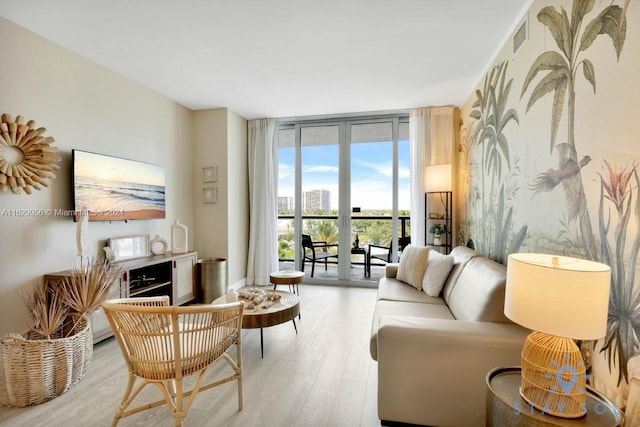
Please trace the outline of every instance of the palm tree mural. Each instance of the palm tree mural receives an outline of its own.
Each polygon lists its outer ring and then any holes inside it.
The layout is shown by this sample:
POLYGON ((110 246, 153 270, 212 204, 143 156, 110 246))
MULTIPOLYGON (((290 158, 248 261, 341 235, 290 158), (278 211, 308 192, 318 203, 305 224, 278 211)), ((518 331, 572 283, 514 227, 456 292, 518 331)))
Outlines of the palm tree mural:
POLYGON ((560 235, 569 236, 568 224, 577 223, 576 239, 589 259, 598 260, 611 266, 612 271, 607 332, 602 349, 611 373, 615 366, 618 370, 618 385, 627 375, 627 361, 637 350, 640 331, 640 295, 635 284, 635 273, 640 247, 640 234, 636 233, 633 240, 630 253, 626 253, 627 247, 627 228, 630 218, 635 217, 635 227, 640 227, 640 199, 638 193, 640 182, 635 166, 616 171, 605 161, 608 173, 600 176, 601 190, 598 217, 598 226, 600 241, 600 255, 597 248, 587 206, 582 176, 583 168, 591 162, 591 157, 584 153, 580 158, 575 136, 576 110, 576 80, 582 75, 596 92, 596 75, 594 65, 584 54, 599 36, 607 35, 611 41, 618 61, 621 54, 626 36, 626 11, 630 0, 625 0, 623 7, 613 4, 604 7, 594 18, 585 24, 585 18, 594 8, 595 0, 574 0, 570 16, 563 7, 558 10, 550 6, 542 8, 537 15, 538 20, 549 30, 559 50, 545 51, 533 62, 523 84, 521 99, 539 74, 543 75, 531 92, 526 111, 548 94, 553 94, 551 115, 550 152, 557 150, 559 159, 558 166, 538 175, 529 187, 535 194, 560 188, 564 190, 567 216, 561 223, 565 230, 560 235), (567 110, 567 141, 558 143, 558 131, 566 104, 567 110), (608 202, 613 203, 617 213, 617 226, 611 231, 611 215, 606 206, 608 202), (630 183, 632 177, 636 180, 635 199, 630 183))
POLYGON ((518 187, 507 184, 503 178, 505 167, 512 180, 519 170, 512 165, 508 142, 504 132, 506 127, 512 122, 519 123, 518 113, 513 109, 506 106, 514 79, 506 79, 508 61, 503 61, 491 70, 484 79, 483 90, 476 90, 476 98, 469 116, 475 120, 471 129, 471 144, 481 145, 481 192, 485 191, 485 178, 490 177, 490 190, 488 204, 482 196, 482 215, 476 215, 476 218, 491 218, 493 223, 488 227, 484 226, 477 227, 481 235, 478 250, 497 261, 503 263, 509 253, 518 251, 526 236, 527 227, 523 226, 519 231, 512 236, 513 220, 513 206, 507 206, 507 202, 512 199, 518 187))
POLYGON ((575 85, 580 71, 596 92, 596 81, 594 64, 582 55, 599 36, 604 34, 609 35, 619 61, 626 35, 626 21, 625 14, 629 1, 625 1, 624 8, 612 4, 606 7, 587 24, 583 26, 585 16, 592 11, 596 0, 574 0, 570 17, 564 8, 560 6, 560 12, 551 6, 543 7, 537 15, 538 20, 548 28, 559 50, 545 51, 534 61, 526 77, 522 88, 521 97, 525 94, 533 81, 539 74, 546 73, 532 90, 527 106, 526 113, 539 100, 553 92, 551 118, 550 151, 558 149, 560 161, 557 169, 552 169, 540 174, 529 187, 536 193, 554 190, 559 183, 564 190, 569 222, 578 221, 583 248, 588 259, 597 259, 597 251, 586 200, 581 172, 583 167, 589 163, 590 157, 585 155, 579 160, 575 138, 575 104, 576 100, 575 85), (557 144, 557 136, 566 101, 567 108, 568 135, 566 143, 557 144))
POLYGON ((464 123, 460 128, 460 142, 458 156, 458 173, 459 173, 457 194, 458 200, 456 204, 458 222, 457 245, 464 246, 470 242, 470 236, 469 232, 472 216, 469 209, 471 205, 470 201, 471 191, 470 183, 471 179, 471 171, 474 165, 470 152, 469 139, 469 129, 464 123))

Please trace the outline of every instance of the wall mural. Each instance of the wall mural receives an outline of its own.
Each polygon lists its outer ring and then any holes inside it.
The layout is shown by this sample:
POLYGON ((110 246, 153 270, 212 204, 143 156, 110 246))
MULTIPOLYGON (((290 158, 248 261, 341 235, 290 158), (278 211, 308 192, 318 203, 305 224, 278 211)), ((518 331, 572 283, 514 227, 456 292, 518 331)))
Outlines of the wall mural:
MULTIPOLYGON (((616 282, 619 277, 624 278, 624 265, 623 252, 618 251, 617 262, 620 271, 614 271, 610 251, 608 251, 607 226, 600 227, 602 254, 598 253, 586 199, 581 170, 592 160, 587 153, 578 160, 578 149, 575 136, 576 81, 581 73, 596 93, 596 77, 594 64, 583 55, 600 35, 609 35, 619 61, 626 35, 625 11, 629 1, 623 9, 616 5, 607 6, 584 26, 584 17, 594 9, 595 0, 574 0, 570 17, 562 6, 559 11, 550 5, 538 11, 538 20, 547 27, 560 51, 552 50, 541 53, 531 66, 523 84, 522 95, 526 93, 531 83, 539 73, 546 73, 532 90, 527 106, 527 112, 539 100, 553 92, 551 120, 550 151, 557 149, 559 153, 558 169, 551 169, 538 175, 529 188, 535 192, 552 191, 560 184, 564 190, 567 218, 562 223, 565 230, 577 223, 579 242, 570 242, 573 248, 582 246, 585 258, 605 262, 612 267, 612 283, 607 336, 602 351, 606 353, 610 370, 615 366, 619 366, 618 384, 627 377, 626 364, 637 348, 632 319, 624 318, 624 313, 630 302, 624 299, 625 292, 615 292, 625 284, 616 282), (557 136, 566 101, 567 109, 567 142, 557 144, 557 136)), ((623 251, 625 234, 615 234, 623 245, 617 248, 623 251)), ((633 282, 628 288, 632 290, 633 282)), ((601 216, 600 223, 604 222, 601 216)))
POLYGON ((538 73, 546 73, 532 90, 527 106, 527 112, 539 100, 553 92, 551 121, 550 150, 560 150, 558 169, 551 169, 537 176, 530 188, 536 192, 554 190, 559 183, 563 186, 569 223, 577 221, 585 255, 588 259, 597 260, 597 252, 589 212, 587 208, 581 169, 592 160, 585 154, 578 162, 575 135, 575 111, 576 99, 575 86, 580 70, 596 92, 595 69, 593 63, 582 55, 600 35, 606 34, 610 36, 618 58, 622 50, 626 33, 626 23, 623 10, 614 4, 605 8, 584 27, 583 22, 585 16, 593 9, 595 0, 574 0, 570 21, 564 8, 560 6, 560 11, 551 6, 544 7, 537 15, 539 21, 546 26, 555 41, 559 51, 552 50, 541 53, 532 65, 525 79, 522 91, 523 96, 538 73), (567 143, 557 144, 557 135, 566 100, 567 107, 567 143))
MULTIPOLYGON (((635 275, 640 251, 640 180, 634 159, 625 153, 626 162, 621 166, 609 152, 604 153, 599 141, 584 141, 584 126, 595 126, 581 114, 597 94, 597 66, 608 71, 598 79, 614 79, 615 63, 619 63, 627 36, 627 12, 630 0, 597 3, 593 0, 539 0, 532 4, 530 26, 541 25, 536 40, 530 40, 529 52, 511 60, 498 60, 462 110, 461 145, 459 153, 460 193, 465 200, 460 208, 460 244, 472 239, 476 250, 501 263, 506 263, 507 255, 513 252, 551 251, 606 263, 613 269, 607 335, 597 346, 592 357, 603 358, 618 387, 627 386, 627 360, 640 348, 640 287, 635 275), (561 205, 546 212, 539 207, 558 200, 561 205), (519 98, 509 96, 513 85, 520 88, 519 98), (548 218, 532 218, 537 213, 548 218), (509 67, 517 70, 510 76, 509 67), (529 131, 520 130, 524 123, 529 131)), ((620 395, 611 396, 611 390, 602 390, 620 405, 620 395)), ((513 54, 505 47, 501 57, 513 54)))
POLYGON ((519 120, 517 111, 506 106, 512 86, 513 79, 506 80, 508 64, 505 60, 492 69, 485 78, 482 90, 476 89, 475 99, 469 116, 475 120, 471 128, 470 143, 481 151, 480 170, 473 174, 475 164, 470 165, 472 178, 476 176, 481 180, 473 189, 474 196, 470 201, 476 222, 482 221, 482 225, 476 224, 475 229, 480 231, 476 249, 480 252, 499 262, 504 263, 508 254, 519 250, 526 236, 527 226, 523 225, 514 235, 514 208, 511 203, 519 189, 517 178, 520 171, 518 156, 511 156, 507 139, 504 133, 505 128, 512 123, 517 125, 519 120))
POLYGON ((618 385, 624 380, 628 382, 627 369, 627 361, 638 351, 640 331, 640 287, 636 286, 636 271, 640 246, 640 234, 637 230, 640 229, 640 199, 638 191, 640 184, 636 164, 628 165, 615 172, 606 160, 604 161, 609 173, 604 176, 600 175, 601 184, 599 213, 599 235, 601 242, 601 261, 611 266, 612 282, 610 291, 609 314, 606 336, 601 351, 605 354, 610 372, 618 367, 618 385), (632 217, 637 225, 636 232, 632 235, 626 231, 632 217), (626 238, 632 240, 631 250, 627 253, 626 238), (611 204, 616 208, 616 219, 612 219, 611 204), (615 221, 615 229, 611 229, 611 220, 615 221), (633 187, 629 180, 633 176, 633 187))

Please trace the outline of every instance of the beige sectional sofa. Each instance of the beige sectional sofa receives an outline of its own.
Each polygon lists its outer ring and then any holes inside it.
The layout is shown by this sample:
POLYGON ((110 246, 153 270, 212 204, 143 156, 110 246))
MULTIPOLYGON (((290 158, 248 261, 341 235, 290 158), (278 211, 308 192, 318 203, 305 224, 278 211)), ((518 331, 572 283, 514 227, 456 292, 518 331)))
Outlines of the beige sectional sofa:
POLYGON ((466 247, 457 247, 452 251, 453 265, 439 297, 434 297, 397 279, 398 264, 387 264, 386 276, 380 280, 370 343, 371 357, 378 362, 378 412, 380 420, 434 426, 485 426, 486 375, 494 366, 519 366, 522 346, 529 331, 511 322, 503 313, 506 268, 466 247))

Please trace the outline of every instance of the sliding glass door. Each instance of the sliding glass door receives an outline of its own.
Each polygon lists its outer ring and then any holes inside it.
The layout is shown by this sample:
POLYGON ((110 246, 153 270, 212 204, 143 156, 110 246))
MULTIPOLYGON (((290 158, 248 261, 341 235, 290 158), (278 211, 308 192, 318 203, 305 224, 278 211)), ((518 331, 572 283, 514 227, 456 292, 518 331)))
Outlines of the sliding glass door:
POLYGON ((300 178, 300 192, 296 196, 300 198, 301 209, 296 212, 296 219, 301 225, 301 243, 305 255, 302 261, 310 276, 313 272, 313 278, 321 280, 336 280, 339 276, 336 270, 339 261, 341 228, 338 221, 340 184, 339 152, 341 127, 338 123, 322 125, 298 126, 300 137, 300 168, 298 169, 300 178), (311 241, 312 247, 308 246, 311 241))
MULTIPOLYGON (((408 120, 398 117, 302 122, 281 125, 279 132, 279 178, 278 183, 279 229, 279 254, 282 269, 293 268, 300 270, 304 267, 308 282, 319 281, 345 281, 377 282, 384 263, 375 261, 371 270, 367 264, 370 246, 388 246, 403 236, 409 236, 408 211, 408 120)), ((396 258, 398 247, 388 250, 396 258)))

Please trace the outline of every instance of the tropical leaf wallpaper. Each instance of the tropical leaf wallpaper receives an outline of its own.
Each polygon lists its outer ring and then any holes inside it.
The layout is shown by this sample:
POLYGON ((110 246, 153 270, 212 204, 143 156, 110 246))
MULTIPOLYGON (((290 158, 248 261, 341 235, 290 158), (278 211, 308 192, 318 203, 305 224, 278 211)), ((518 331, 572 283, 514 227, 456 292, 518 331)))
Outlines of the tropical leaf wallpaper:
POLYGON ((515 51, 511 40, 504 46, 493 64, 461 110, 459 165, 459 243, 472 246, 481 253, 504 264, 511 252, 538 252, 560 254, 599 261, 611 265, 612 275, 607 336, 595 343, 583 343, 583 348, 589 356, 593 386, 624 408, 627 390, 627 360, 640 351, 640 277, 636 277, 640 250, 640 177, 637 168, 640 158, 640 134, 635 123, 640 114, 640 6, 631 0, 567 0, 541 1, 533 2, 525 17, 528 31, 526 41, 515 51))

